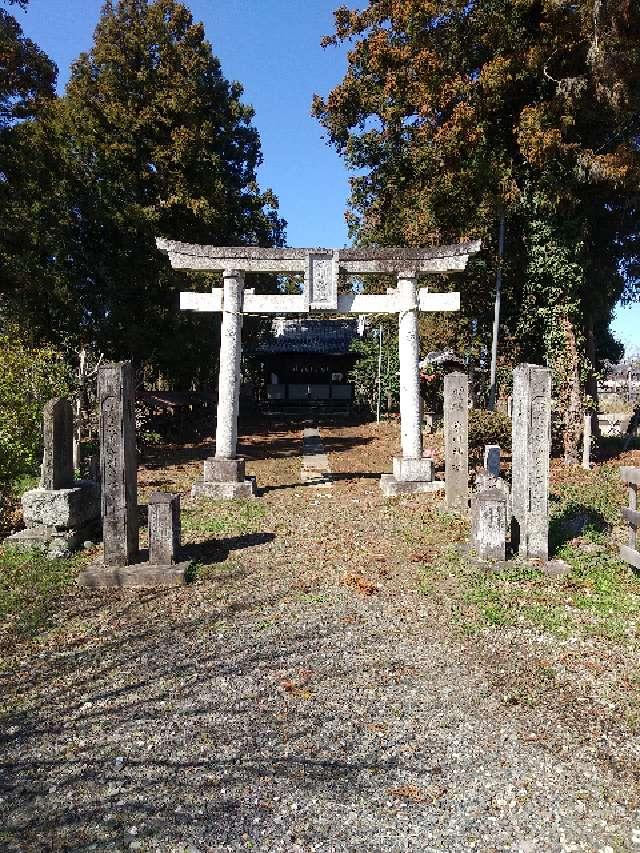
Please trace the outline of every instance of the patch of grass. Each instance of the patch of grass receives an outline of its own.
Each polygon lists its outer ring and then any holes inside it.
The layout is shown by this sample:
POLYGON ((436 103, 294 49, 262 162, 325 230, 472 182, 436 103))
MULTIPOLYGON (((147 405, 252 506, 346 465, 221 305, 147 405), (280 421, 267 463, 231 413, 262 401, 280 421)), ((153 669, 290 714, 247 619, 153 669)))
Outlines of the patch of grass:
POLYGON ((516 560, 507 568, 496 570, 480 567, 451 547, 445 549, 431 564, 423 566, 420 571, 420 588, 423 593, 431 595, 443 592, 451 602, 464 630, 476 630, 484 627, 527 626, 564 637, 570 634, 599 637, 619 642, 635 637, 640 620, 640 578, 627 566, 609 552, 605 535, 598 531, 589 531, 578 543, 564 546, 558 555, 571 566, 568 577, 551 579, 535 567, 523 561, 516 560))
POLYGON ((554 483, 550 496, 550 550, 554 554, 569 541, 587 531, 606 533, 620 520, 620 511, 624 503, 625 493, 621 483, 618 468, 612 465, 604 465, 593 471, 585 471, 575 465, 562 470, 562 478, 554 483))
POLYGON ((210 580, 213 576, 213 579, 240 569, 240 564, 232 558, 228 558, 222 562, 204 563, 197 561, 192 563, 187 580, 189 582, 193 582, 197 580, 210 580))
POLYGON ((33 637, 46 628, 56 605, 61 596, 77 575, 82 559, 80 555, 66 560, 50 560, 39 550, 25 550, 6 547, 0 549, 0 642, 9 643, 13 638, 22 639, 33 637))
POLYGON ((192 509, 183 509, 181 516, 181 526, 184 533, 199 535, 207 534, 215 536, 225 536, 240 535, 259 531, 260 523, 264 518, 266 509, 259 501, 245 501, 241 500, 223 501, 202 500, 192 509))

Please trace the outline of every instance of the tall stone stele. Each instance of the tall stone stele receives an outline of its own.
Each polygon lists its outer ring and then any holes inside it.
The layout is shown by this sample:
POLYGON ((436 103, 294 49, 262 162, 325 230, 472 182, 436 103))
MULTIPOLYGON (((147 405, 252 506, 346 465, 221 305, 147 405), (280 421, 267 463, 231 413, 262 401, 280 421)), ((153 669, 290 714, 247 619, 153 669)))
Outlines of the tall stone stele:
POLYGON ((467 375, 461 372, 453 372, 446 375, 444 381, 444 421, 446 505, 450 509, 467 513, 469 506, 468 422, 469 386, 467 375))
POLYGON ((512 502, 511 541, 513 551, 524 557, 548 560, 549 519, 548 514, 549 492, 549 466, 551 447, 551 369, 539 365, 521 364, 513 370, 512 443, 512 502))
POLYGON ((81 547, 86 540, 94 539, 98 533, 100 512, 98 483, 74 479, 72 439, 73 435, 73 414, 71 402, 66 398, 56 398, 47 402, 44 408, 43 421, 43 458, 40 487, 27 491, 21 499, 25 529, 6 539, 7 544, 16 547, 38 547, 47 551, 50 557, 64 557, 81 547))
POLYGON ((104 555, 104 566, 126 566, 136 561, 139 548, 139 533, 137 509, 137 457, 135 423, 135 386, 131 361, 101 365, 98 371, 97 392, 99 410, 100 468, 101 472, 104 555))
POLYGON ((66 398, 56 398, 47 402, 44 409, 43 420, 43 459, 41 479, 41 488, 48 490, 68 489, 72 487, 74 483, 73 450, 73 411, 71 402, 66 398))

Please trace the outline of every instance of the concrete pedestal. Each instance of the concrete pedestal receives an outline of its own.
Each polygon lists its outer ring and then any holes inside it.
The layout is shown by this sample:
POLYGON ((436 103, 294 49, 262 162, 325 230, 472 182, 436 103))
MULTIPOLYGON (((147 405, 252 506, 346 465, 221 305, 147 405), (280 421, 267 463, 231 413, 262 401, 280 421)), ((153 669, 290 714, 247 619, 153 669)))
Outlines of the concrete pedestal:
POLYGON ((186 573, 192 562, 188 561, 169 565, 154 565, 147 562, 122 566, 106 566, 102 560, 90 565, 81 574, 78 579, 78 585, 90 588, 136 588, 173 587, 183 585, 186 581, 186 573))
POLYGON ((79 527, 96 520, 100 518, 100 490, 98 484, 90 481, 77 481, 73 488, 50 490, 38 488, 26 492, 21 499, 24 520, 27 527, 44 526, 61 530, 79 527))
POLYGON ((222 499, 253 498, 257 493, 255 478, 246 478, 245 473, 245 460, 241 457, 230 459, 211 457, 205 461, 204 470, 204 480, 193 485, 191 493, 193 497, 209 497, 215 499, 222 499))
POLYGON ((6 538, 3 544, 12 548, 31 549, 36 548, 44 551, 49 559, 62 559, 66 558, 83 547, 85 542, 94 542, 100 538, 100 522, 96 521, 80 527, 62 530, 51 527, 40 525, 22 530, 6 538))
POLYGON ((433 480, 429 481, 406 480, 406 481, 396 479, 393 474, 382 474, 380 480, 380 487, 382 492, 385 497, 391 497, 406 494, 415 494, 419 493, 436 494, 445 491, 445 482, 433 480))

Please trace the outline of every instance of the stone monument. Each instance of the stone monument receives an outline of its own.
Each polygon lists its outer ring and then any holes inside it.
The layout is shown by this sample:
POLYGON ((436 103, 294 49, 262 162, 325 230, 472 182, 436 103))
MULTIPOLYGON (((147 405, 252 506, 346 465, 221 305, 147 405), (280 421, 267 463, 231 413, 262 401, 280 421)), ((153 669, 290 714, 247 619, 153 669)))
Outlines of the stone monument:
POLYGON ((512 501, 511 542, 514 553, 519 553, 521 557, 548 560, 548 535, 549 465, 551 446, 551 369, 537 365, 521 364, 513 370, 512 443, 512 501))
POLYGON ((7 545, 26 548, 37 547, 44 549, 51 558, 65 557, 82 546, 85 541, 95 539, 99 533, 100 505, 99 485, 95 482, 74 479, 72 444, 73 440, 73 418, 71 402, 66 398, 56 398, 45 404, 43 420, 44 449, 40 487, 26 492, 21 499, 25 529, 5 539, 7 545))
POLYGON ((472 532, 471 543, 480 560, 491 560, 504 561, 506 557, 506 516, 507 496, 504 491, 496 489, 487 489, 475 495, 472 502, 472 532))
POLYGON ((180 495, 157 492, 150 495, 148 507, 149 552, 149 563, 155 566, 166 566, 175 565, 178 560, 181 536, 180 519, 180 495))
POLYGON ((467 513, 469 506, 468 422, 468 408, 469 396, 467 375, 460 372, 453 372, 446 375, 444 381, 444 425, 446 504, 449 509, 467 513))
POLYGON ((179 543, 179 499, 175 496, 153 495, 149 511, 149 524, 150 554, 157 563, 139 561, 139 534, 137 496, 137 459, 135 421, 135 385, 131 362, 100 365, 98 372, 98 401, 100 416, 100 459, 104 553, 102 559, 88 567, 80 576, 79 584, 90 587, 151 587, 159 585, 177 585, 183 582, 188 563, 175 564, 179 543))
POLYGON ((216 455, 205 464, 204 480, 194 487, 193 494, 217 497, 245 497, 254 493, 255 485, 245 479, 243 459, 237 456, 237 418, 240 376, 242 314, 306 314, 316 309, 346 314, 389 313, 398 314, 400 329, 400 360, 402 455, 393 460, 393 474, 382 475, 381 487, 386 495, 408 492, 440 490, 443 483, 433 481, 433 461, 423 457, 418 368, 419 344, 417 321, 418 311, 457 311, 460 307, 460 293, 433 293, 417 286, 419 275, 464 270, 470 256, 480 251, 479 241, 421 249, 388 248, 339 250, 243 247, 221 247, 188 244, 157 238, 158 248, 167 254, 174 269, 198 270, 223 273, 223 286, 208 293, 182 293, 180 303, 182 310, 223 313, 220 359, 219 403, 216 430, 216 455), (245 272, 304 273, 304 291, 298 295, 259 295, 243 286, 245 272), (381 274, 394 276, 397 284, 384 295, 371 295, 358 293, 338 294, 339 274, 381 274))
POLYGON ((484 452, 484 468, 489 475, 497 478, 500 477, 500 463, 501 453, 500 446, 496 445, 485 445, 484 452))

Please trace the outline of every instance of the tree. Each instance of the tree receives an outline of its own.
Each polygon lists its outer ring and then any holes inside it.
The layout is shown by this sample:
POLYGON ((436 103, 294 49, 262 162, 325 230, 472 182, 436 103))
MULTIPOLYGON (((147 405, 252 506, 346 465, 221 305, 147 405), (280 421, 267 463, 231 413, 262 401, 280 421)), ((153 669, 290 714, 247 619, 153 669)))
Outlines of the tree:
POLYGON ((132 357, 184 386, 210 379, 215 370, 219 322, 180 314, 176 297, 185 277, 172 272, 155 245, 155 236, 226 245, 237 243, 281 244, 284 222, 277 216, 277 200, 270 191, 260 192, 255 176, 262 155, 251 108, 242 103, 242 85, 226 81, 200 24, 195 24, 187 8, 175 0, 124 0, 104 4, 91 52, 81 55, 73 67, 65 96, 53 102, 15 135, 12 162, 16 186, 21 179, 24 203, 15 205, 15 223, 30 221, 10 273, 8 287, 10 314, 28 316, 36 339, 62 341, 70 348, 88 341, 111 358, 132 357), (22 169, 24 159, 33 161, 31 173, 22 169))
MULTIPOLYGON (((32 117, 36 114, 40 103, 53 97, 57 71, 56 66, 35 43, 25 37, 17 20, 6 10, 0 8, 0 131, 20 120, 32 117)), ((25 8, 29 0, 8 0, 8 4, 25 8)))
POLYGON ((359 173, 353 180, 349 220, 352 233, 359 242, 422 245, 472 234, 483 238, 486 250, 462 283, 464 313, 455 337, 464 338, 472 320, 482 341, 489 342, 498 214, 505 209, 507 236, 503 283, 504 333, 518 340, 512 360, 544 358, 554 367, 557 396, 564 421, 565 452, 568 459, 576 457, 584 392, 600 358, 616 351, 608 331, 612 307, 621 296, 631 296, 638 282, 640 85, 638 73, 640 10, 631 0, 389 0, 373 0, 359 13, 343 7, 336 12, 336 34, 324 41, 355 40, 345 78, 326 99, 315 97, 314 111, 328 131, 330 140, 359 173))
POLYGON ((83 297, 88 326, 104 352, 147 359, 185 383, 194 378, 208 348, 212 364, 216 343, 214 321, 203 335, 201 322, 179 314, 176 303, 177 278, 154 246, 155 235, 215 244, 252 243, 269 246, 281 241, 283 224, 276 214, 277 201, 270 192, 261 193, 256 182, 256 169, 261 159, 258 133, 251 124, 253 110, 241 102, 242 86, 226 81, 200 24, 195 24, 187 8, 174 0, 125 0, 105 3, 91 52, 80 56, 74 66, 64 102, 64 120, 82 176, 77 197, 79 239, 85 251, 78 285, 83 297))

